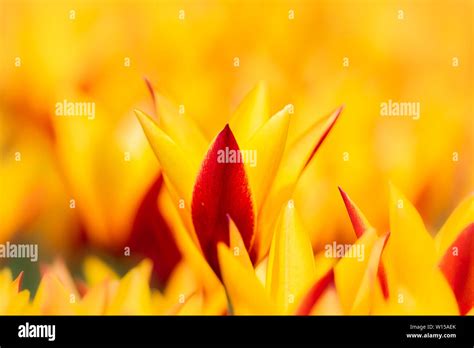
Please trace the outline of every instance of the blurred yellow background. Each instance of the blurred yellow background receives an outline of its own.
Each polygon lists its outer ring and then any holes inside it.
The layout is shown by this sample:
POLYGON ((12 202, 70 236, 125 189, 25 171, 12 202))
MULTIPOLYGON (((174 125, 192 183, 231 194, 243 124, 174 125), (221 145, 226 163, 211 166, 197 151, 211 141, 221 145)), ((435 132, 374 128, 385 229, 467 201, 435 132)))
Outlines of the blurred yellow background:
POLYGON ((473 155, 474 141, 473 106, 473 1, 371 1, 367 0, 303 1, 163 1, 32 1, 0 0, 1 22, 0 122, 1 180, 0 242, 19 239, 36 241, 51 255, 70 255, 86 239, 90 245, 112 248, 122 245, 130 233, 132 222, 141 200, 158 173, 158 164, 133 113, 134 107, 152 111, 152 101, 143 78, 148 78, 156 89, 185 109, 186 115, 195 119, 209 141, 221 130, 245 94, 261 79, 269 84, 271 113, 290 103, 294 105, 289 139, 302 133, 312 121, 345 104, 342 116, 299 184, 295 199, 300 208, 304 224, 310 232, 316 252, 336 238, 343 243, 356 240, 336 187, 341 186, 360 206, 374 226, 383 232, 388 229, 388 181, 394 182, 416 206, 431 232, 436 230, 454 208, 474 187, 473 155), (57 117, 54 105, 65 100, 96 102, 95 119, 57 117), (389 100, 421 103, 421 115, 419 121, 408 117, 381 117, 380 104, 389 100), (127 151, 132 160, 123 161, 127 151))

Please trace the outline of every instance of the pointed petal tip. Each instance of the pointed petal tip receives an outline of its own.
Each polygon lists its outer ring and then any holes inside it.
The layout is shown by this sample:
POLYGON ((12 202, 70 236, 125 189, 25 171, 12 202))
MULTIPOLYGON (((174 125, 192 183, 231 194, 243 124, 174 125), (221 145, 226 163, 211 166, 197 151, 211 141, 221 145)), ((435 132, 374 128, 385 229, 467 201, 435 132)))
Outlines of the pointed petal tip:
POLYGON ((229 124, 227 123, 218 134, 216 137, 216 139, 220 138, 227 139, 232 139, 238 144, 235 136, 229 124))
POLYGON ((358 238, 362 236, 366 230, 374 228, 369 224, 366 218, 360 210, 354 203, 347 194, 342 188, 338 186, 339 191, 343 200, 344 204, 352 224, 354 230, 358 238))
POLYGON ((353 211, 353 205, 352 201, 349 197, 347 193, 339 186, 338 185, 338 189, 342 198, 347 211, 348 211, 349 215, 352 215, 353 211))
POLYGON ((341 186, 337 186, 340 193, 344 200, 344 197, 348 196, 347 195, 344 190, 343 190, 341 186))
POLYGON ((146 114, 140 110, 138 109, 133 109, 133 111, 137 118, 139 118, 139 119, 145 116, 146 116, 146 114))
POLYGON ((15 280, 16 283, 17 281, 18 288, 18 292, 22 291, 21 290, 24 277, 24 271, 21 271, 15 280))
POLYGON ((345 104, 341 104, 340 106, 333 111, 331 119, 332 118, 333 123, 338 119, 342 112, 345 108, 345 104))
POLYGON ((405 196, 401 190, 390 180, 389 181, 389 192, 390 202, 394 202, 399 199, 401 199, 405 200, 405 196))
POLYGON ((155 119, 154 121, 153 118, 144 112, 138 109, 134 109, 135 116, 136 116, 143 128, 145 128, 145 125, 149 124, 150 122, 156 125, 155 119))
POLYGON ((338 189, 343 200, 345 206, 347 210, 350 210, 353 205, 353 203, 352 201, 346 192, 339 186, 338 185, 338 189))
POLYGON ((147 121, 147 115, 140 110, 136 109, 133 110, 133 111, 141 126, 145 129, 145 124, 147 121))

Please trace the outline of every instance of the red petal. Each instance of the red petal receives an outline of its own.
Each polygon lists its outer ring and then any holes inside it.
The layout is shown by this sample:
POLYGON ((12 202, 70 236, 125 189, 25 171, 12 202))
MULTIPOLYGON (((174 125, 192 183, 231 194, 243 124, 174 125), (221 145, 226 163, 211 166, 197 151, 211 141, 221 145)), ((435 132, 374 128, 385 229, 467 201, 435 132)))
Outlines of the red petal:
POLYGON ((296 312, 296 315, 310 315, 311 311, 321 296, 329 285, 334 284, 334 272, 332 268, 323 277, 316 282, 308 292, 303 299, 296 312))
MULTIPOLYGON (((371 228, 366 219, 358 208, 349 197, 342 189, 341 187, 338 187, 343 200, 357 238, 361 237, 367 229, 371 228)), ((385 269, 381 261, 380 261, 378 269, 378 277, 383 295, 386 300, 389 296, 389 291, 387 278, 386 274, 385 269)), ((384 247, 386 245, 389 235, 385 240, 384 247)))
POLYGON ((160 213, 157 204, 157 200, 162 184, 163 180, 161 175, 159 175, 146 194, 136 214, 131 234, 128 243, 125 245, 130 246, 131 254, 138 253, 153 260, 153 272, 157 277, 161 284, 165 283, 174 268, 181 258, 181 256, 171 231, 160 213))
POLYGON ((346 193, 341 189, 343 188, 339 187, 338 188, 343 199, 344 203, 352 224, 354 230, 356 234, 357 238, 361 237, 365 231, 370 227, 366 225, 364 217, 360 215, 358 209, 346 193))
POLYGON ((232 152, 238 153, 239 147, 230 128, 227 124, 216 138, 209 150, 203 162, 195 183, 192 200, 192 219, 201 248, 207 260, 217 275, 220 275, 218 263, 217 250, 218 241, 229 245, 229 227, 227 214, 233 220, 242 237, 245 247, 249 250, 253 241, 255 220, 254 211, 249 185, 243 163, 218 163, 219 155, 232 152))
POLYGON ((448 281, 457 299, 461 315, 465 315, 474 306, 474 223, 472 223, 465 228, 446 252, 439 265, 441 269, 448 281), (457 254, 453 256, 453 248, 457 247, 457 254))

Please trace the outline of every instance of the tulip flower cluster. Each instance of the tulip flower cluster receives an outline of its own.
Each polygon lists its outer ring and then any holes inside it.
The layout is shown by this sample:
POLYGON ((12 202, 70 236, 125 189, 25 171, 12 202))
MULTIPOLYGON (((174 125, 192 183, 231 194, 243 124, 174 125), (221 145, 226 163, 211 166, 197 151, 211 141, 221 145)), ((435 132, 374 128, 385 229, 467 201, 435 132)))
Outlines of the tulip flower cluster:
POLYGON ((115 315, 201 315, 370 315, 472 315, 474 311, 474 184, 472 92, 472 2, 402 2, 397 5, 353 0, 327 1, 300 0, 256 1, 106 1, 2 1, 0 108, 0 315, 115 315))
MULTIPOLYGON (((151 289, 152 261, 144 260, 121 278, 101 260, 90 257, 84 263, 84 281, 75 281, 61 260, 43 268, 41 282, 34 297, 30 302, 28 291, 21 288, 23 273, 14 280, 8 268, 1 271, 2 295, 1 311, 5 314, 342 314, 465 314, 473 312, 474 290, 472 246, 474 241, 474 199, 472 195, 462 202, 433 239, 427 231, 417 211, 395 186, 390 186, 390 231, 386 233, 371 226, 361 211, 341 188, 340 192, 357 240, 341 253, 314 252, 308 232, 301 223, 299 213, 304 207, 294 204, 293 193, 296 185, 341 114, 342 106, 326 117, 316 121, 307 131, 289 143, 287 134, 292 120, 288 105, 272 116, 268 114, 265 85, 261 82, 243 101, 230 121, 209 145, 192 120, 179 115, 178 109, 152 91, 158 115, 154 118, 136 109, 136 114, 159 161, 164 182, 159 191, 156 204, 171 230, 152 231, 157 234, 170 233, 182 257, 175 265, 163 290, 151 289), (225 150, 251 149, 260 154, 258 167, 242 161, 219 161, 219 153, 225 150)), ((145 222, 152 224, 157 217, 151 214, 145 222)), ((155 259, 170 262, 164 254, 155 259)))

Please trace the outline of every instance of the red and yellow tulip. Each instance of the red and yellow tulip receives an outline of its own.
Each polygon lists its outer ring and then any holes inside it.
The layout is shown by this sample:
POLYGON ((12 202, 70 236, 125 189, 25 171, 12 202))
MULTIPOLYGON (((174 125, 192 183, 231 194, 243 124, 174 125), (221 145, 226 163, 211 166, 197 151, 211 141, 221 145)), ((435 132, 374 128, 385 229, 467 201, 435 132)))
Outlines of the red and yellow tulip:
POLYGON ((0 314, 445 314, 473 314, 473 199, 472 46, 472 2, 434 3, 369 4, 350 0, 316 2, 284 0, 276 2, 190 1, 92 3, 87 1, 2 1, 2 69, 0 73, 0 243, 38 243, 41 263, 25 266, 17 260, 0 260, 0 314), (388 99, 421 102, 420 119, 380 117, 379 104, 388 99), (95 119, 57 116, 54 105, 64 100, 95 102, 95 119), (334 244, 345 247, 343 254, 326 256, 325 248, 334 244), (256 156, 240 162, 219 156, 243 153, 256 156), (364 249, 363 258, 352 256, 364 249), (44 260, 60 260, 44 266, 44 260))

